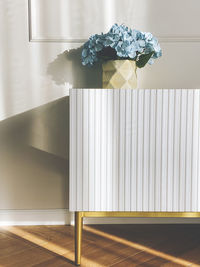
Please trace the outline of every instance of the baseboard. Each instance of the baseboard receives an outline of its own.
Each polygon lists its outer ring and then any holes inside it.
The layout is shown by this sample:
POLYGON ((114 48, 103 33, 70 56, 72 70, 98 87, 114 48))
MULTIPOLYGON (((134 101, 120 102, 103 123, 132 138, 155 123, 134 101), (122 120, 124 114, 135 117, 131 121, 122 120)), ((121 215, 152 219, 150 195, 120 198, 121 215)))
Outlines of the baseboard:
MULTIPOLYGON (((48 209, 46 210, 0 210, 0 225, 59 225, 67 225, 74 224, 74 218, 73 213, 66 209, 48 209)), ((200 224, 200 218, 84 218, 84 224, 200 224)))
POLYGON ((0 225, 61 225, 70 224, 72 219, 71 218, 72 214, 66 209, 48 209, 46 210, 0 210, 0 225))

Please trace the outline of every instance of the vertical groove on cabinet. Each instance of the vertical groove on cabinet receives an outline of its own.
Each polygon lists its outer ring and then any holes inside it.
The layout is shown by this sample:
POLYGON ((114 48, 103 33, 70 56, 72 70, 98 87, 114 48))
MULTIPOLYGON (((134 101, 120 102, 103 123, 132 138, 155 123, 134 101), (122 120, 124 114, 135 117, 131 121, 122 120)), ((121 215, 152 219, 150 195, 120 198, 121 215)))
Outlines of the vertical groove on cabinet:
POLYGON ((150 128, 150 90, 146 90, 144 96, 144 105, 143 124, 144 133, 143 138, 143 163, 143 206, 143 210, 149 211, 149 205, 148 201, 149 197, 149 164, 150 166, 149 162, 150 144, 150 140, 149 136, 150 128))
POLYGON ((131 180, 131 103, 131 91, 127 90, 125 95, 126 99, 125 112, 126 121, 125 119, 125 185, 124 189, 125 201, 125 209, 126 211, 130 211, 131 207, 130 208, 131 200, 130 182, 131 180))
POLYGON ((82 92, 83 91, 79 90, 77 92, 77 97, 76 114, 77 120, 76 118, 77 126, 77 148, 76 146, 77 152, 77 194, 77 206, 78 210, 79 210, 83 209, 83 205, 82 198, 83 193, 82 172, 83 168, 82 161, 82 155, 83 151, 82 147, 83 143, 82 137, 83 133, 83 127, 82 112, 83 114, 82 106, 83 102, 82 101, 82 92))
POLYGON ((167 113, 167 141, 166 156, 167 160, 166 158, 167 163, 166 168, 166 209, 164 210, 168 211, 168 193, 169 195, 168 188, 168 179, 169 173, 168 175, 169 167, 169 160, 168 156, 169 150, 169 116, 170 104, 169 93, 169 89, 167 93, 168 94, 167 99, 168 104, 167 107, 168 105, 167 110, 168 108, 167 113))
POLYGON ((125 90, 121 90, 120 93, 120 99, 119 118, 119 208, 120 210, 124 210, 124 198, 125 200, 124 193, 124 182, 125 176, 124 178, 125 168, 124 164, 125 162, 125 90))
POLYGON ((96 137, 97 133, 96 126, 99 122, 97 120, 96 103, 96 96, 97 92, 95 89, 94 94, 94 121, 93 125, 94 129, 94 175, 93 179, 94 187, 93 189, 94 193, 94 210, 97 210, 96 203, 96 179, 97 181, 96 174, 96 163, 97 159, 96 154, 97 147, 96 142, 96 137))
POLYGON ((108 117, 107 108, 107 92, 105 91, 104 90, 101 94, 101 108, 100 106, 101 112, 101 116, 100 135, 100 163, 101 161, 100 170, 100 181, 101 194, 100 192, 101 205, 100 209, 102 210, 106 210, 107 200, 107 193, 106 195, 107 189, 106 171, 107 153, 106 145, 106 141, 108 138, 107 134, 106 136, 107 128, 107 115, 108 117))
POLYGON ((108 113, 107 111, 108 116, 107 121, 107 133, 106 131, 107 141, 106 145, 107 153, 106 172, 107 194, 107 205, 106 210, 111 211, 113 208, 112 202, 113 196, 113 172, 112 174, 113 168, 113 95, 111 92, 111 90, 108 90, 107 93, 107 107, 108 113))
POLYGON ((186 152, 187 150, 186 157, 186 167, 187 165, 186 172, 186 204, 185 211, 189 211, 190 210, 191 202, 191 182, 192 176, 191 178, 191 173, 192 165, 191 167, 192 151, 192 112, 193 106, 192 108, 193 98, 193 92, 191 89, 189 92, 188 90, 188 95, 187 102, 188 100, 187 117, 187 143, 186 152))
POLYGON ((95 93, 95 178, 94 176, 95 184, 95 210, 101 210, 101 201, 100 197, 101 187, 101 144, 101 134, 100 136, 101 128, 101 103, 102 93, 98 89, 95 93))
POLYGON ((178 166, 177 166, 179 171, 178 184, 178 208, 176 209, 180 210, 180 206, 181 192, 181 178, 180 180, 181 174, 181 168, 180 170, 181 162, 181 142, 182 126, 182 89, 180 92, 180 134, 178 142, 179 142, 179 161, 178 166))
POLYGON ((163 148, 163 91, 162 89, 161 100, 161 111, 160 126, 161 130, 160 131, 160 137, 161 141, 160 150, 160 174, 159 181, 160 179, 159 186, 159 197, 160 201, 159 202, 160 204, 159 211, 161 211, 162 203, 162 180, 163 174, 162 176, 163 168, 163 156, 162 152, 163 148))
POLYGON ((137 153, 138 151, 137 158, 138 156, 137 163, 137 211, 142 211, 142 209, 143 203, 142 205, 143 199, 142 191, 143 185, 143 114, 144 110, 143 101, 144 101, 143 97, 144 91, 139 91, 138 94, 138 115, 137 113, 138 121, 138 128, 137 126, 138 133, 137 135, 138 149, 137 153))
POLYGON ((150 157, 149 176, 149 211, 153 211, 154 209, 154 199, 155 193, 154 189, 155 173, 155 142, 156 138, 155 134, 156 122, 155 117, 156 119, 156 90, 151 90, 150 97, 151 104, 150 109, 150 134, 149 132, 150 138, 150 145, 149 143, 150 149, 150 157))
POLYGON ((160 131, 161 146, 160 147, 160 165, 161 165, 160 170, 160 174, 159 181, 160 179, 159 186, 159 194, 160 202, 159 200, 160 205, 159 209, 161 212, 162 202, 162 179, 163 163, 163 156, 162 152, 163 148, 163 90, 160 92, 162 93, 161 96, 161 111, 160 126, 161 130, 160 131))
POLYGON ((153 210, 157 211, 156 210, 156 170, 157 164, 156 160, 157 156, 157 148, 156 144, 157 140, 157 91, 156 89, 155 104, 155 144, 154 142, 155 148, 155 156, 153 160, 154 166, 154 186, 153 184, 154 188, 154 195, 153 210))
MULTIPOLYGON (((198 96, 199 94, 198 98, 199 102, 198 105, 199 103, 198 110, 198 149, 197 164, 197 192, 198 192, 200 192, 200 183, 199 179, 200 173, 200 93, 198 89, 198 96)), ((200 210, 200 198, 198 193, 197 194, 197 211, 200 210)))
POLYGON ((119 110, 118 117, 119 115, 118 122, 119 120, 118 125, 118 145, 117 143, 118 151, 118 159, 117 157, 118 161, 117 170, 118 174, 117 176, 118 180, 117 187, 117 192, 118 196, 117 201, 117 210, 120 210, 120 203, 119 205, 120 201, 120 158, 121 160, 120 155, 121 151, 120 148, 120 144, 121 142, 120 137, 121 139, 120 130, 120 121, 121 103, 120 99, 121 95, 119 90, 119 104, 118 108, 119 106, 119 110))
POLYGON ((180 129, 180 109, 181 105, 180 104, 181 96, 181 92, 180 90, 175 92, 175 103, 174 108, 175 106, 174 119, 174 162, 173 179, 174 183, 173 181, 173 211, 178 210, 179 194, 179 179, 180 175, 179 170, 179 165, 180 157, 179 159, 180 151, 179 153, 180 137, 181 134, 180 129))
POLYGON ((178 90, 150 90, 72 89, 70 93, 70 210, 115 211, 200 211, 200 200, 199 196, 200 186, 199 178, 200 172, 199 168, 200 160, 200 95, 199 90, 182 89, 178 90))
MULTIPOLYGON (((105 210, 107 211, 109 208, 109 195, 111 195, 111 191, 109 190, 108 179, 109 181, 108 174, 108 164, 111 164, 111 162, 109 162, 109 158, 108 153, 109 155, 108 148, 108 141, 109 139, 109 145, 110 143, 111 142, 109 138, 110 134, 108 131, 108 118, 111 113, 109 109, 108 100, 108 90, 106 93, 106 123, 105 136, 106 134, 105 146, 106 153, 105 170, 105 176, 106 192, 106 197, 105 210)), ((110 174, 110 178, 111 180, 111 176, 110 174)), ((109 149, 110 151, 110 146, 109 149)))
POLYGON ((139 118, 138 120, 139 114, 138 116, 139 110, 139 90, 137 93, 137 113, 136 111, 137 118, 136 116, 137 120, 136 136, 136 145, 137 143, 136 148, 136 180, 135 191, 136 197, 135 202, 136 208, 135 206, 136 211, 138 210, 137 206, 138 208, 138 135, 139 129, 138 131, 139 123, 139 118))
POLYGON ((162 101, 163 110, 162 115, 162 126, 161 124, 162 130, 162 167, 161 186, 161 210, 166 211, 167 209, 167 166, 168 166, 167 159, 168 150, 167 152, 168 145, 168 141, 167 143, 168 137, 168 95, 169 91, 167 90, 163 90, 162 101))
POLYGON ((113 177, 113 185, 112 183, 113 189, 113 205, 112 207, 114 211, 117 211, 118 209, 118 192, 119 176, 118 172, 119 164, 118 160, 119 156, 119 90, 114 90, 113 95, 113 171, 112 169, 113 177))
POLYGON ((157 96, 156 115, 156 156, 155 160, 156 164, 155 186, 155 209, 156 211, 160 211, 160 187, 161 181, 162 163, 161 159, 162 137, 162 130, 161 126, 162 122, 162 91, 157 91, 157 96))
POLYGON ((142 201, 141 209, 143 212, 144 208, 144 203, 145 199, 144 190, 145 185, 144 184, 144 177, 145 173, 144 166, 144 148, 145 150, 144 146, 145 130, 144 132, 145 124, 145 114, 146 108, 145 104, 146 106, 145 99, 145 90, 143 93, 143 109, 142 126, 142 185, 141 189, 142 201))
POLYGON ((76 183, 76 174, 77 168, 76 164, 77 160, 76 151, 77 151, 76 146, 76 132, 77 134, 76 125, 76 100, 77 100, 75 91, 70 91, 70 145, 70 177, 73 177, 73 179, 70 179, 69 183, 70 187, 70 208, 71 210, 75 210, 77 206, 76 197, 76 192, 77 188, 76 183))
POLYGON ((169 90, 169 119, 168 138, 168 186, 167 190, 168 194, 167 211, 173 210, 172 209, 172 200, 173 184, 172 186, 173 180, 173 164, 174 160, 173 153, 173 143, 174 143, 173 139, 173 135, 174 129, 173 131, 174 125, 174 94, 172 90, 169 90))
POLYGON ((105 176, 106 192, 106 198, 105 209, 103 210, 107 210, 109 206, 109 195, 111 195, 111 191, 108 191, 108 178, 109 180, 108 175, 108 164, 111 164, 111 162, 109 162, 108 153, 108 139, 109 141, 109 145, 110 143, 109 137, 110 133, 108 131, 108 117, 111 112, 109 111, 108 100, 108 91, 106 91, 106 115, 105 113, 106 119, 106 125, 105 136, 106 134, 105 143, 106 156, 105 165, 106 165, 105 168, 105 176))
POLYGON ((89 192, 88 190, 89 196, 89 202, 88 209, 92 211, 95 210, 95 178, 94 180, 95 174, 95 98, 95 91, 91 90, 87 90, 89 91, 89 100, 88 104, 89 112, 89 123, 88 125, 89 129, 89 134, 88 138, 89 138, 88 142, 89 148, 89 159, 88 163, 89 175, 89 192))
POLYGON ((180 203, 179 210, 183 212, 185 209, 185 178, 186 172, 185 174, 186 166, 186 129, 187 106, 187 92, 186 90, 182 90, 181 95, 182 93, 181 100, 181 110, 180 114, 181 118, 181 126, 180 145, 180 190, 179 188, 180 193, 180 197, 179 199, 180 203))
POLYGON ((131 210, 136 210, 137 200, 137 156, 137 148, 138 142, 137 144, 137 139, 138 131, 137 133, 138 125, 138 119, 137 121, 138 114, 138 92, 137 90, 133 90, 132 93, 132 102, 131 107, 132 105, 131 114, 131 119, 132 117, 131 124, 131 168, 131 210))
POLYGON ((193 188, 194 176, 194 169, 193 171, 195 161, 194 156, 194 146, 193 148, 194 142, 194 137, 195 139, 194 132, 194 90, 192 90, 193 92, 192 107, 192 145, 191 149, 192 153, 191 158, 191 197, 190 206, 190 210, 193 210, 193 202, 192 200, 195 195, 195 192, 193 192, 193 188))
POLYGON ((132 151, 133 134, 133 125, 132 121, 133 119, 132 115, 133 109, 133 91, 131 91, 130 100, 131 104, 130 111, 130 186, 129 190, 130 198, 130 210, 131 212, 132 204, 132 198, 133 190, 132 192, 133 182, 133 172, 132 159, 134 151, 132 151))
POLYGON ((172 190, 171 195, 172 193, 171 200, 171 209, 174 210, 174 204, 173 206, 174 202, 174 178, 175 178, 174 174, 175 164, 174 165, 175 157, 175 132, 176 120, 175 122, 176 116, 175 117, 176 111, 176 92, 174 93, 173 91, 174 95, 174 107, 173 111, 174 109, 173 120, 173 147, 172 149, 173 153, 172 151, 173 155, 173 162, 172 177, 171 182, 172 190))
POLYGON ((192 90, 193 91, 192 104, 192 122, 191 120, 192 128, 191 130, 192 132, 191 150, 191 192, 190 205, 189 209, 192 210, 193 210, 193 208, 192 203, 193 205, 192 199, 195 195, 195 192, 193 192, 193 187, 194 177, 193 168, 194 168, 193 164, 195 161, 193 157, 194 150, 193 146, 194 142, 194 91, 192 90))
MULTIPOLYGON (((70 138, 69 142, 70 144, 73 143, 73 139, 72 137, 74 132, 73 125, 73 119, 72 117, 73 111, 72 107, 74 107, 74 103, 72 106, 73 98, 73 93, 74 92, 70 91, 70 102, 69 111, 70 123, 70 127, 69 132, 70 130, 70 138)), ((69 179, 69 192, 72 192, 69 195, 69 205, 70 205, 69 209, 74 209, 74 199, 73 195, 75 190, 73 188, 73 181, 72 179, 69 179)), ((72 162, 75 162, 74 153, 72 149, 70 149, 69 154, 70 163, 69 164, 69 177, 73 177, 74 180, 74 176, 75 178, 74 172, 75 168, 73 167, 72 166, 72 162)), ((72 146, 71 146, 69 147, 74 147, 72 146)))
POLYGON ((198 166, 198 138, 199 140, 198 133, 199 114, 199 95, 197 91, 194 91, 193 94, 193 148, 192 175, 193 178, 192 183, 192 197, 191 210, 193 211, 197 211, 197 207, 198 201, 197 197, 198 195, 198 173, 197 174, 198 166))
POLYGON ((152 143, 151 138, 151 122, 152 112, 151 105, 152 99, 151 101, 152 97, 152 90, 150 90, 149 95, 149 120, 148 124, 149 122, 149 127, 148 138, 149 144, 148 149, 149 147, 148 156, 148 199, 147 197, 148 205, 148 211, 151 211, 151 204, 150 199, 151 189, 150 191, 151 187, 151 141, 152 143))
POLYGON ((82 198, 83 206, 83 210, 87 210, 88 208, 88 199, 89 195, 88 184, 88 179, 89 175, 88 168, 89 161, 88 163, 89 145, 89 138, 88 140, 89 129, 88 125, 89 121, 88 108, 88 104, 87 104, 89 101, 88 92, 87 88, 84 92, 83 97, 83 105, 82 103, 83 108, 82 112, 83 120, 83 138, 82 142, 83 148, 82 154, 83 170, 82 174, 83 178, 83 190, 84 194, 82 195, 83 199, 82 198))
POLYGON ((184 191, 185 189, 184 196, 184 211, 186 211, 186 204, 187 200, 186 196, 187 192, 187 182, 186 184, 187 176, 187 141, 188 143, 187 138, 188 126, 187 128, 188 122, 188 91, 185 93, 187 93, 186 104, 186 126, 185 135, 186 133, 185 142, 185 167, 184 165, 185 169, 185 180, 184 191))

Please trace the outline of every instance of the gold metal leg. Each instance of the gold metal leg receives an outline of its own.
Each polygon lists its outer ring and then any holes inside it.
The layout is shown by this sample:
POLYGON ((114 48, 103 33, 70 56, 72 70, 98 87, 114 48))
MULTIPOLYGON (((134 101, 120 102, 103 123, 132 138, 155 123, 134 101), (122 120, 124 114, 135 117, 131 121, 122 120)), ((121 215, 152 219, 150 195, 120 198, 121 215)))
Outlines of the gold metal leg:
POLYGON ((99 217, 121 217, 119 218, 128 217, 133 217, 146 218, 150 217, 169 218, 200 218, 200 212, 119 212, 117 211, 113 212, 113 211, 109 212, 105 212, 99 211, 101 212, 91 211, 93 212, 85 211, 87 212, 81 211, 83 212, 75 212, 75 264, 80 266, 81 262, 81 249, 82 235, 82 231, 83 217, 94 217, 92 218, 99 217))
POLYGON ((76 265, 80 265, 81 263, 81 251, 82 235, 82 227, 83 221, 82 212, 75 212, 75 263, 76 265))

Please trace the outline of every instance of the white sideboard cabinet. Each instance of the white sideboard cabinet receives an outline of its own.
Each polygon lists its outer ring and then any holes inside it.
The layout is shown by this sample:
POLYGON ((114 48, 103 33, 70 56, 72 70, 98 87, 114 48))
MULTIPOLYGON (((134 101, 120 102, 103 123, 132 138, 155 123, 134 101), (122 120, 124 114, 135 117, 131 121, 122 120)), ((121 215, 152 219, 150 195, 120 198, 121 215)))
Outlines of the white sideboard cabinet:
POLYGON ((70 211, 75 211, 75 219, 76 247, 75 258, 76 264, 80 265, 82 223, 83 217, 200 217, 200 89, 141 89, 137 90, 107 89, 70 89, 70 211))

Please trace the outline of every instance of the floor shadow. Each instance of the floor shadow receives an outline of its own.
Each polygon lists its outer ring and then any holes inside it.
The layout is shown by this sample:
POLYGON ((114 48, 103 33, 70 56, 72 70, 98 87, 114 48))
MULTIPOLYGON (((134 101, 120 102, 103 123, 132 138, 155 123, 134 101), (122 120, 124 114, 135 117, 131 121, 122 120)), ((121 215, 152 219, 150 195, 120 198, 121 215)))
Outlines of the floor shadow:
POLYGON ((112 229, 109 225, 97 225, 89 226, 86 228, 97 230, 105 234, 109 234, 115 238, 118 237, 128 241, 132 242, 137 245, 138 244, 143 246, 157 251, 163 253, 186 260, 193 262, 193 261, 190 257, 184 256, 184 253, 199 248, 199 254, 200 252, 200 225, 192 224, 177 224, 147 225, 125 225, 112 225, 112 229))
POLYGON ((57 58, 49 64, 47 70, 47 74, 51 76, 52 80, 58 85, 61 85, 66 83, 70 84, 72 88, 101 88, 102 82, 102 74, 101 65, 97 63, 92 67, 87 67, 82 65, 81 61, 81 57, 82 45, 81 47, 67 51, 65 51, 57 56, 57 58))

